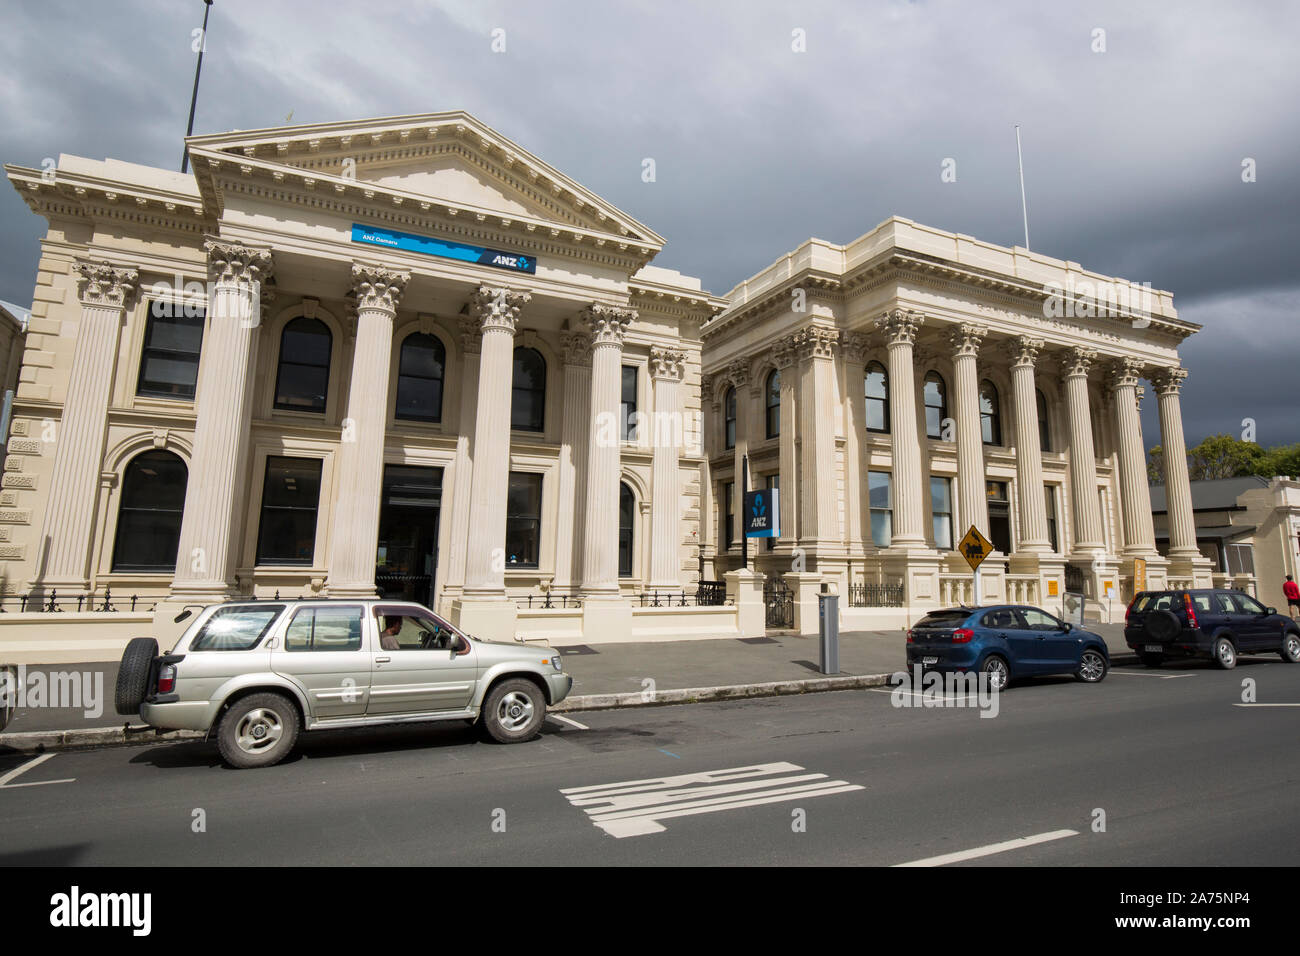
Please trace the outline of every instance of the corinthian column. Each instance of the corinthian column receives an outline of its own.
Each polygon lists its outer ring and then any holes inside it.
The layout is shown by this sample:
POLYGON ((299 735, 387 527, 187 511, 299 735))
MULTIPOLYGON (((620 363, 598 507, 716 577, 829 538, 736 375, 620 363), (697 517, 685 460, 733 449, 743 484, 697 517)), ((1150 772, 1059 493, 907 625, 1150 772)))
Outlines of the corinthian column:
POLYGON ((585 330, 560 332, 564 356, 564 402, 558 474, 559 515, 556 530, 556 554, 554 584, 556 588, 569 588, 582 580, 581 563, 584 535, 586 504, 586 474, 591 416, 592 348, 590 334, 585 330))
POLYGON ((356 297, 357 328, 347 409, 338 459, 338 494, 330 543, 329 592, 332 597, 358 598, 375 595, 376 550, 381 499, 388 387, 392 350, 393 326, 399 301, 410 275, 372 265, 353 263, 352 270, 353 289, 356 297))
POLYGON ((963 323, 950 333, 949 340, 954 353, 959 520, 961 526, 975 525, 986 537, 989 533, 982 438, 980 423, 977 356, 987 327, 971 323, 963 323))
POLYGON ((685 353, 674 349, 652 348, 650 355, 650 371, 653 384, 653 407, 656 425, 652 432, 654 439, 652 467, 651 544, 650 587, 675 589, 680 585, 681 549, 679 458, 680 427, 679 386, 684 373, 685 353))
POLYGON ((914 383, 913 350, 916 335, 925 318, 920 313, 896 308, 875 320, 876 327, 885 335, 888 347, 891 441, 893 466, 892 483, 894 495, 893 529, 891 548, 926 548, 923 521, 923 499, 921 479, 920 445, 917 432, 916 397, 914 383))
POLYGON ((1128 556, 1142 556, 1155 554, 1153 521, 1137 401, 1137 385, 1143 364, 1138 360, 1126 358, 1114 364, 1109 371, 1108 383, 1113 391, 1118 439, 1121 503, 1124 522, 1124 553, 1128 556))
POLYGON ((592 369, 585 525, 583 563, 583 592, 586 597, 618 597, 618 505, 621 464, 619 430, 616 426, 620 400, 621 364, 625 330, 636 315, 636 311, 593 303, 583 314, 592 336, 592 369))
POLYGON ((798 413, 796 361, 797 353, 792 341, 787 337, 776 344, 773 351, 773 359, 780 375, 780 423, 778 473, 779 477, 778 503, 781 540, 777 545, 792 548, 798 539, 798 509, 800 498, 800 483, 797 471, 797 459, 795 445, 798 413))
MULTIPOLYGON (((800 484, 803 489, 820 489, 828 480, 833 483, 836 470, 834 384, 834 358, 839 339, 839 330, 811 325, 794 333, 792 340, 799 358, 799 423, 801 468, 800 484)), ((801 495, 800 546, 817 555, 839 550, 840 542, 837 501, 834 494, 813 493, 801 495)))
MULTIPOLYGON (((741 522, 744 511, 744 494, 747 489, 744 484, 745 473, 743 465, 748 449, 748 434, 750 423, 749 380, 748 367, 746 361, 736 360, 726 368, 725 373, 735 391, 736 415, 733 454, 733 488, 732 513, 737 522, 741 522)), ((743 526, 733 527, 733 543, 740 544, 743 533, 743 526)))
POLYGON ((851 556, 859 556, 863 550, 864 531, 863 516, 863 494, 861 474, 865 371, 865 359, 868 346, 868 335, 856 332, 845 332, 841 338, 841 351, 843 358, 845 388, 841 398, 844 415, 845 453, 845 506, 847 530, 845 537, 851 556))
POLYGON ((463 359, 458 418, 458 433, 452 475, 450 502, 451 530, 450 543, 441 590, 444 597, 441 603, 445 608, 462 593, 466 581, 473 475, 473 456, 479 377, 480 350, 482 342, 481 322, 478 318, 465 315, 460 320, 460 340, 463 359))
POLYGON ((232 544, 243 523, 235 520, 236 508, 242 513, 246 507, 244 492, 255 349, 260 325, 262 284, 271 271, 271 253, 218 240, 208 240, 209 301, 203 348, 196 389, 197 420, 178 550, 177 567, 170 594, 176 598, 201 602, 222 600, 229 592, 236 555, 232 544))
POLYGON ((1022 336, 1011 342, 1013 397, 1015 408, 1017 479, 1020 514, 1020 538, 1016 550, 1028 552, 1050 552, 1051 546, 1048 535, 1035 378, 1035 361, 1044 344, 1044 339, 1022 336))
POLYGON ((1070 434, 1070 470, 1075 520, 1075 552, 1104 549, 1101 523, 1088 387, 1088 371, 1098 355, 1094 349, 1072 348, 1064 359, 1065 384, 1070 434))
POLYGON ((519 312, 532 296, 505 288, 492 288, 480 287, 470 299, 470 317, 478 322, 481 332, 480 365, 475 426, 467 576, 464 595, 467 600, 499 600, 505 597, 504 585, 506 510, 509 486, 509 460, 514 336, 519 312))
POLYGON ((99 262, 80 260, 74 266, 82 309, 68 387, 58 428, 50 491, 41 538, 48 548, 43 566, 38 565, 34 587, 83 591, 89 587, 89 563, 106 431, 107 413, 124 313, 133 300, 138 272, 99 262))
POLYGON ((1202 557, 1196 543, 1195 528, 1180 402, 1180 390, 1188 374, 1185 369, 1174 367, 1157 370, 1151 374, 1151 380, 1158 397, 1170 544, 1169 555, 1171 559, 1198 560, 1202 557))

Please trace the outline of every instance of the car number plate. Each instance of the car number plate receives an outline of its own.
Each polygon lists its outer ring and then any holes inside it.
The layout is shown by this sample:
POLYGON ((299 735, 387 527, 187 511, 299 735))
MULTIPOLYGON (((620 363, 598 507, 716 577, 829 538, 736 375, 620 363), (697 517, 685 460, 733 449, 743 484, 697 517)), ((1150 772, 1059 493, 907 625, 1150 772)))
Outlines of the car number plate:
POLYGON ((938 657, 934 656, 922 657, 922 664, 936 664, 938 661, 938 657))
POLYGON ((1144 646, 1144 651, 1149 652, 1163 652, 1165 648, 1163 645, 1155 645, 1149 644, 1144 646))

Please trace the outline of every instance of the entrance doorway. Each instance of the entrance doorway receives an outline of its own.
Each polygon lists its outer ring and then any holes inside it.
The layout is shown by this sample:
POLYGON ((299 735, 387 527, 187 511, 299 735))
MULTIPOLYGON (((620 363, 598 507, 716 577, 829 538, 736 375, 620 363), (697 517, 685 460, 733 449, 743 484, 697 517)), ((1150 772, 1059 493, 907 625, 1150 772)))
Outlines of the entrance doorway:
POLYGON ((1008 482, 986 481, 986 493, 990 534, 989 538, 996 549, 1003 554, 1011 554, 1011 536, 1008 482))
POLYGON ((376 585, 382 597, 415 601, 432 608, 436 580, 437 546, 443 470, 437 467, 386 465, 384 471, 376 562, 376 585))

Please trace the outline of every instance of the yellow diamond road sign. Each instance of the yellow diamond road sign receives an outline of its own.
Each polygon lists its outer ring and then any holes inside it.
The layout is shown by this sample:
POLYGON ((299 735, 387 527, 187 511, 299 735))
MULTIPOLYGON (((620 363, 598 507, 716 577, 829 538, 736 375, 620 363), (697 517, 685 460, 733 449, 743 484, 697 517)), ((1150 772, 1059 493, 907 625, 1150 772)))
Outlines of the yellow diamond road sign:
POLYGON ((993 545, 973 524, 959 544, 958 549, 974 572, 994 549, 993 545))

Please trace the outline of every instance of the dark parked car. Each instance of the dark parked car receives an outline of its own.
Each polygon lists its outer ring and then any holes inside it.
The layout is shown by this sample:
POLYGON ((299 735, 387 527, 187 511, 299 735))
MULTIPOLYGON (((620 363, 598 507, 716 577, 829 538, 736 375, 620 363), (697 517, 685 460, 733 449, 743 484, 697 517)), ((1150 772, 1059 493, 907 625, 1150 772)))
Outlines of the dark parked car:
POLYGON ((1213 660, 1220 668, 1234 668, 1239 654, 1278 653, 1287 662, 1300 663, 1300 627, 1289 617, 1278 613, 1242 591, 1225 589, 1141 591, 1130 604, 1126 613, 1125 640, 1147 666, 1158 666, 1168 658, 1200 658, 1213 660))
POLYGON ((1026 606, 997 605, 974 608, 964 607, 932 611, 908 631, 907 656, 909 669, 918 664, 925 670, 948 671, 975 671, 987 674, 991 685, 1001 691, 1011 679, 1038 675, 1071 674, 1083 682, 1098 682, 1105 678, 1109 668, 1108 650, 1102 637, 1071 625, 1038 608, 1026 606))

